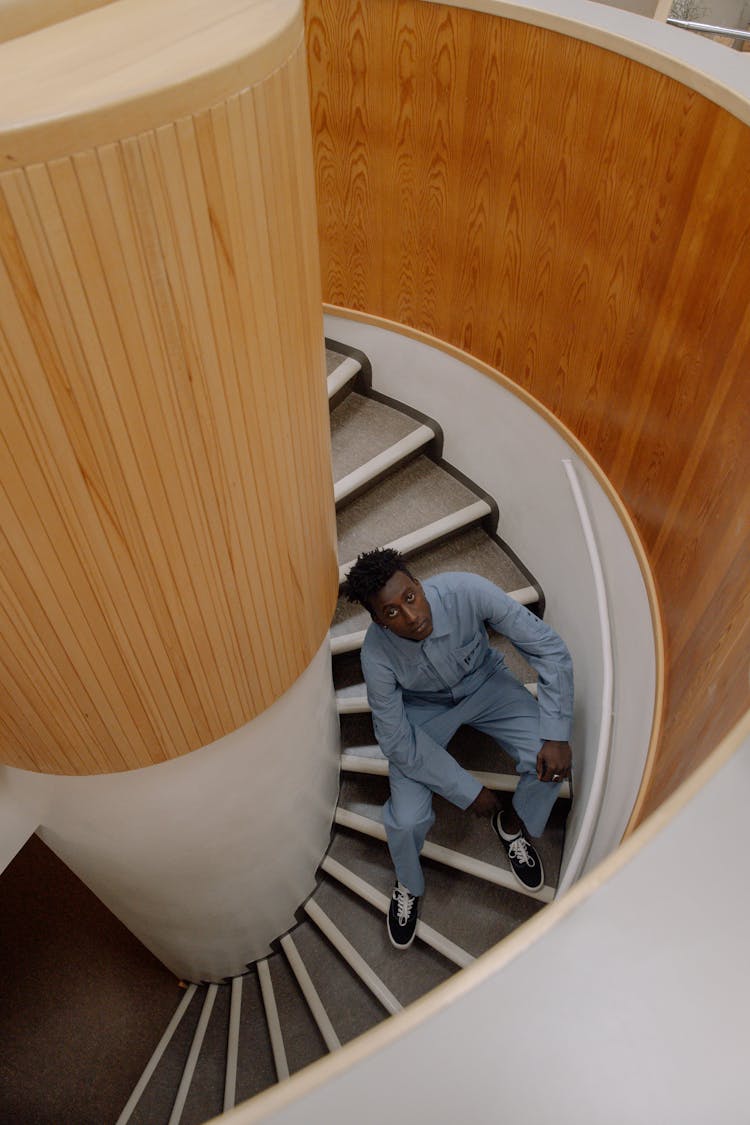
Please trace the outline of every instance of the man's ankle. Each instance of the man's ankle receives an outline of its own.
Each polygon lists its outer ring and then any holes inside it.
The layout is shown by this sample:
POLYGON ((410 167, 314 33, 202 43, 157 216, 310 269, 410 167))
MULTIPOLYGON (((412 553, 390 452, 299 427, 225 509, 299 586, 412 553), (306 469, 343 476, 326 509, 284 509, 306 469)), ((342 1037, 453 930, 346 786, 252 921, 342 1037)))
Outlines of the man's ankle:
POLYGON ((514 836, 524 831, 524 825, 520 818, 514 809, 502 808, 500 814, 500 822, 502 827, 503 833, 509 836, 514 836))

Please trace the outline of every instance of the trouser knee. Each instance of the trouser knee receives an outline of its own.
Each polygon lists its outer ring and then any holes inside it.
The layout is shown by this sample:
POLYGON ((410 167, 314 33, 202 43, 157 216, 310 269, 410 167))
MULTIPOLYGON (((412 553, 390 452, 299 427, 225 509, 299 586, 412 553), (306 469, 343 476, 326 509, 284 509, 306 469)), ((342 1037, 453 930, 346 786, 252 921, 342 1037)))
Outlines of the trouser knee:
POLYGON ((394 810, 392 800, 389 799, 383 807, 383 822, 389 834, 396 838, 424 837, 434 822, 434 812, 430 809, 426 811, 417 809, 400 808, 397 816, 394 810))

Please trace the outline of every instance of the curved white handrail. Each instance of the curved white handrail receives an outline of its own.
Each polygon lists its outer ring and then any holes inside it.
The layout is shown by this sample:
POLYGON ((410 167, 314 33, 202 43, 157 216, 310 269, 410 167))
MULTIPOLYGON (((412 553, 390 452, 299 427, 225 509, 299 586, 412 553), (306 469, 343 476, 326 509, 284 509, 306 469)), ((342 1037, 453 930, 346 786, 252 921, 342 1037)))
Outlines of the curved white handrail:
POLYGON ((596 753, 593 779, 577 838, 558 884, 555 897, 562 895, 578 878, 591 845, 602 806, 611 748, 614 690, 614 664, 608 602, 601 561, 589 513, 573 462, 566 459, 562 463, 567 475, 576 505, 592 569, 600 628, 602 668, 601 721, 596 753))

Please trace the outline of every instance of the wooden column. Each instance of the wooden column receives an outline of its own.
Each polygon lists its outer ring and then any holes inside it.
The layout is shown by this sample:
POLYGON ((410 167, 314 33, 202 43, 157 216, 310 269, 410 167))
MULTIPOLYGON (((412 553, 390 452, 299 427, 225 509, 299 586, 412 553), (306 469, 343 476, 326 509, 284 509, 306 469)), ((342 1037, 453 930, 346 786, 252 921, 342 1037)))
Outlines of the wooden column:
POLYGON ((158 763, 212 742, 266 710, 306 668, 325 637, 336 595, 335 529, 324 377, 319 269, 301 9, 296 0, 162 0, 154 5, 122 0, 0 45, 0 686, 0 757, 7 764, 50 773, 104 773, 158 763))

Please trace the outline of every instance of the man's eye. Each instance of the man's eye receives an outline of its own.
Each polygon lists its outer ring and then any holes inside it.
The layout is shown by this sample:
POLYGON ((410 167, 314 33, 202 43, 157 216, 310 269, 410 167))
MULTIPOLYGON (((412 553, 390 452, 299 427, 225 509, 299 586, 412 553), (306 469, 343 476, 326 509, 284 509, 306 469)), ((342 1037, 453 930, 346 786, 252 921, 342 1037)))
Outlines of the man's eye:
POLYGON ((386 612, 386 616, 392 618, 396 616, 397 615, 397 611, 393 608, 389 608, 386 612))
POLYGON ((414 594, 415 593, 411 592, 406 595, 405 599, 408 604, 414 600, 414 594))

